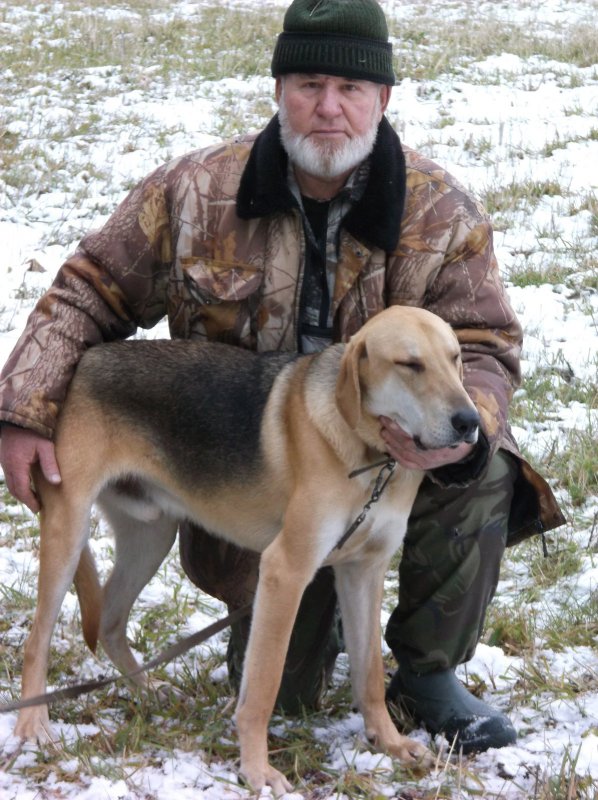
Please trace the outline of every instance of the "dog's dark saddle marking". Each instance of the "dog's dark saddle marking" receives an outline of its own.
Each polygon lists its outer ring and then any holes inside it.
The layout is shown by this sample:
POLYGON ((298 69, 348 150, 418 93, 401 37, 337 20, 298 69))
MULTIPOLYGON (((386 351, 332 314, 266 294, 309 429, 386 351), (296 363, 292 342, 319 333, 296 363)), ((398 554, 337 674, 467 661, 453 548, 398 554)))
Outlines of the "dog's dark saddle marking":
POLYGON ((87 351, 77 371, 77 380, 82 382, 90 396, 108 412, 113 410, 155 441, 180 472, 177 477, 184 485, 200 477, 203 485, 221 484, 223 480, 240 479, 255 472, 261 463, 260 430, 264 409, 275 378, 286 365, 299 356, 289 353, 259 354, 229 345, 188 341, 161 341, 135 340, 98 345, 87 351))

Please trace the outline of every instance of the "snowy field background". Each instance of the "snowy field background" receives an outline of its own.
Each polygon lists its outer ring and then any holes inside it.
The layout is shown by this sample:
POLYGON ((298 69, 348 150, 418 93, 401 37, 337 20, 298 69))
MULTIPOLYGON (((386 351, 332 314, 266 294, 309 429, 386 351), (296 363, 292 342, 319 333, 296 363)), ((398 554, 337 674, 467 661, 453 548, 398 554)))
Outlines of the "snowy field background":
MULTIPOLYGON (((272 741, 297 789, 291 798, 595 798, 598 794, 598 549, 596 475, 598 328, 598 198, 598 45, 594 2, 385 2, 395 44, 400 79, 387 114, 404 141, 444 165, 484 200, 496 223, 496 250, 511 299, 525 327, 524 385, 515 398, 513 423, 521 447, 555 484, 569 523, 549 536, 550 559, 542 560, 539 541, 509 550, 486 632, 473 661, 459 671, 470 687, 510 714, 520 735, 516 746, 449 762, 440 740, 433 743, 422 729, 411 734, 439 749, 439 769, 428 775, 411 775, 366 747, 360 718, 351 711, 345 658, 340 656, 330 697, 323 711, 300 720, 274 720, 272 741), (566 479, 566 464, 582 454, 587 465, 583 487, 566 479), (482 26, 496 35, 493 46, 476 47, 474 32, 482 26), (526 35, 538 42, 535 50, 521 54, 526 35), (452 34, 450 42, 432 34, 439 29, 452 34)), ((258 129, 274 110, 268 63, 287 2, 120 2, 106 5, 27 1, 0 5, 0 360, 5 361, 37 299, 84 231, 101 224, 134 183, 163 161, 241 130, 258 129), (209 23, 219 29, 227 48, 199 51, 194 36, 209 23), (110 61, 102 61, 102 39, 121 26, 110 61), (253 40, 246 18, 270 32, 253 40), (76 60, 58 55, 81 47, 91 49, 76 60), (138 30, 139 57, 129 55, 138 30), (248 54, 255 55, 255 72, 247 72, 248 54), (195 76, 185 66, 186 60, 198 62, 195 76)), ((0 714, 0 798, 160 798, 244 798, 250 795, 237 781, 232 702, 223 664, 225 635, 165 668, 163 675, 189 696, 165 709, 153 699, 132 698, 123 687, 52 709, 64 748, 54 753, 19 744, 11 735, 15 714, 0 714)), ((0 487, 0 699, 18 694, 21 650, 34 611, 37 539, 36 520, 0 487)), ((175 552, 141 597, 132 619, 131 638, 143 658, 222 615, 222 605, 201 595, 182 577, 175 552)), ((111 671, 106 659, 89 655, 82 646, 75 595, 69 594, 55 634, 51 681, 56 687, 111 671)), ((111 541, 100 523, 93 546, 103 572, 110 568, 111 541)), ((392 611, 397 579, 389 574, 384 617, 392 611)), ((148 335, 164 336, 161 324, 148 335)))

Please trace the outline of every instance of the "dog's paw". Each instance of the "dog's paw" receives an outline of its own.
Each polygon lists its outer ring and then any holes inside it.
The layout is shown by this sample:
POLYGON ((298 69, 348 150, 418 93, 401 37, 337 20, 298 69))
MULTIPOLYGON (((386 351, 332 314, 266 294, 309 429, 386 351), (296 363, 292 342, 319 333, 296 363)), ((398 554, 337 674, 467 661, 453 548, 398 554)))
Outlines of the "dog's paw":
POLYGON ((14 736, 20 739, 41 744, 52 743, 56 741, 56 737, 50 724, 47 706, 34 706, 36 707, 26 708, 21 710, 14 730, 14 736))
POLYGON ((408 766, 426 770, 430 769, 434 765, 436 760, 434 754, 426 747, 420 743, 405 736, 401 736, 400 741, 384 748, 388 754, 397 758, 404 764, 408 766))
POLYGON ((242 764, 240 772, 245 783, 250 787, 252 791, 259 793, 266 786, 271 787, 274 797, 280 797, 286 793, 292 791, 292 786, 283 774, 267 763, 263 766, 242 764))

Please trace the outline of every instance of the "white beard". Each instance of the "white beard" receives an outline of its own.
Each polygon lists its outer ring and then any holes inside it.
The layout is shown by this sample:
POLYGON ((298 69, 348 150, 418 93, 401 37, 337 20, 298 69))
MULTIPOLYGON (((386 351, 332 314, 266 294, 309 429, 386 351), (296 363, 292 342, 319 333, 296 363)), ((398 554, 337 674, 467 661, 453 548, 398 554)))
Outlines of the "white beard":
POLYGON ((308 139, 305 135, 296 133, 290 126, 283 92, 280 100, 279 115, 281 130, 281 141, 292 163, 308 174, 321 179, 332 179, 351 171, 367 158, 372 151, 377 136, 380 101, 378 97, 369 129, 364 134, 342 142, 319 142, 308 139))

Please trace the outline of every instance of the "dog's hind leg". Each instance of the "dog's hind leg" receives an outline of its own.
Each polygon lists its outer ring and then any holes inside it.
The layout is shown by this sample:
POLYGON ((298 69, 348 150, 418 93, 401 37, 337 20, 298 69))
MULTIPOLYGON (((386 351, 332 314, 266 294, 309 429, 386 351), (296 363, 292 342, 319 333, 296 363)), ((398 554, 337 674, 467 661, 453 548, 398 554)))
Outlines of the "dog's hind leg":
POLYGON ((387 557, 378 556, 376 560, 369 563, 362 561, 348 562, 335 565, 335 580, 343 624, 343 634, 349 658, 354 699, 364 718, 366 734, 369 741, 380 750, 399 758, 403 763, 429 766, 433 760, 430 752, 421 744, 399 733, 393 723, 385 703, 384 676, 381 648, 380 616, 385 572, 388 564, 387 557))
MULTIPOLYGON (((134 671, 139 665, 129 646, 126 635, 126 628, 131 609, 140 592, 154 575, 171 548, 176 535, 177 521, 163 512, 150 522, 134 518, 117 507, 102 503, 101 506, 113 530, 115 537, 115 564, 103 590, 103 604, 100 626, 100 640, 107 654, 114 664, 124 673, 134 671)), ((147 678, 146 673, 140 673, 131 679, 137 685, 143 688, 158 687, 147 678)))
MULTIPOLYGON (((42 500, 42 509, 40 515, 40 557, 37 606, 31 631, 25 645, 22 678, 22 697, 25 699, 45 693, 51 639, 64 597, 73 580, 81 554, 89 533, 89 515, 91 502, 87 502, 82 492, 68 492, 63 484, 56 486, 49 485, 40 475, 36 475, 36 488, 42 500)), ((52 738, 47 705, 43 704, 20 710, 14 735, 28 739, 48 740, 52 738)))

